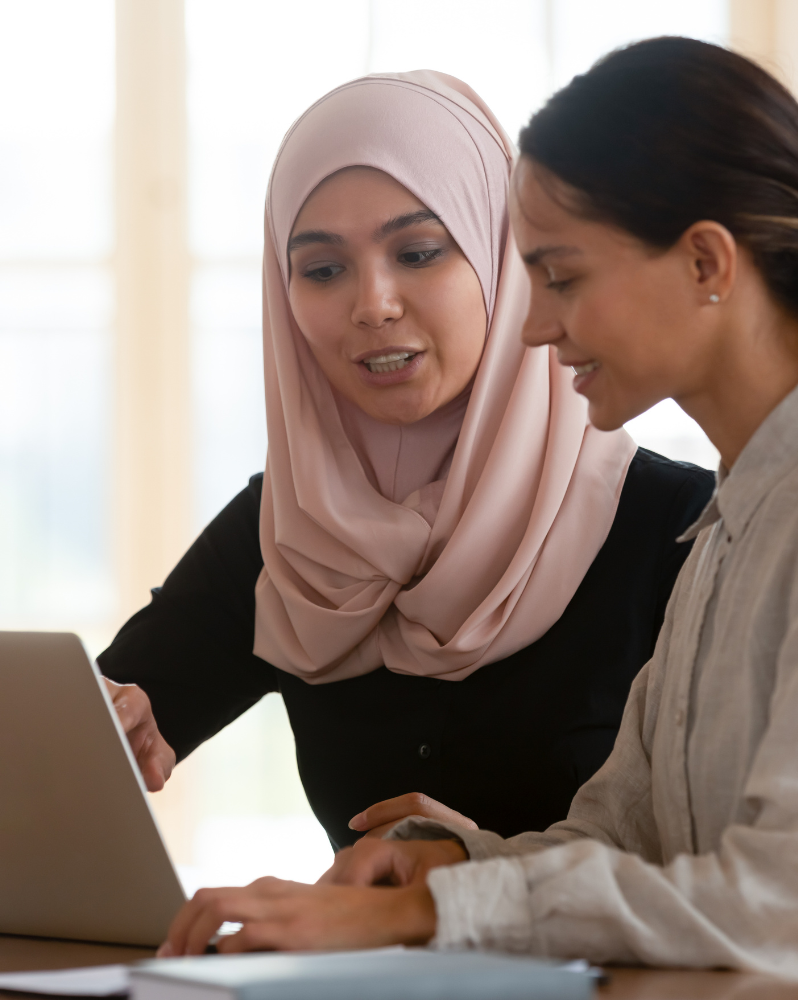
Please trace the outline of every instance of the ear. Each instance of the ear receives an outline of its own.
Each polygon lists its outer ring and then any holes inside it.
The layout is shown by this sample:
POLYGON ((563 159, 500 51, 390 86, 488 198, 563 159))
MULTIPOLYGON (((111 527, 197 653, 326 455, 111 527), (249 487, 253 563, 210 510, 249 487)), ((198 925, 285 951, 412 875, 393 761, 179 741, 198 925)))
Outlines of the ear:
POLYGON ((724 301, 730 293, 735 282, 737 268, 738 248, 734 237, 724 226, 713 221, 701 221, 693 224, 681 236, 679 242, 680 248, 684 253, 699 304, 713 304, 724 301))

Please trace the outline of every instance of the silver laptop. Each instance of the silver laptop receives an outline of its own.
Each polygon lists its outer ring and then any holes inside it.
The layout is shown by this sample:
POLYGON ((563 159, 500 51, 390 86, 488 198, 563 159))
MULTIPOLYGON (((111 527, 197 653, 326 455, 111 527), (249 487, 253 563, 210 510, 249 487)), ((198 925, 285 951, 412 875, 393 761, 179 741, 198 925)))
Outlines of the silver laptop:
POLYGON ((186 899, 154 818, 140 774, 98 671, 75 634, 0 632, 0 933, 154 946, 164 941, 169 924, 186 899))

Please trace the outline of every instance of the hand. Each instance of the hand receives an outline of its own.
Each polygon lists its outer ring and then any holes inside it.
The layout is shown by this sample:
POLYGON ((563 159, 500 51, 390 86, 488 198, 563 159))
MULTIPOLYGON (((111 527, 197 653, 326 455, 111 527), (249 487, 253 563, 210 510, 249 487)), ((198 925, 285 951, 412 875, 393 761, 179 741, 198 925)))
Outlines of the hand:
POLYGON ((407 886, 420 884, 425 885, 427 872, 432 868, 466 861, 469 857, 462 845, 454 840, 419 840, 411 841, 361 839, 352 847, 344 848, 338 852, 330 869, 322 875, 317 884, 364 886, 377 884, 407 886))
POLYGON ((225 921, 242 922, 243 928, 235 934, 222 937, 217 946, 219 952, 230 953, 258 950, 327 950, 382 947, 397 944, 425 944, 435 933, 436 918, 433 898, 425 885, 402 888, 362 888, 310 885, 268 877, 257 880, 246 887, 202 889, 183 907, 171 925, 167 939, 158 952, 158 957, 203 954, 208 942, 225 921))
POLYGON ((478 829, 477 824, 472 820, 424 794, 416 792, 406 794, 376 803, 354 817, 349 822, 350 829, 365 832, 368 837, 381 837, 397 823, 408 816, 421 816, 456 824, 467 829, 478 829))
POLYGON ((163 789, 176 763, 175 753, 162 737, 157 727, 148 696, 141 688, 133 684, 121 685, 103 678, 121 724, 125 732, 147 788, 151 793, 163 789))

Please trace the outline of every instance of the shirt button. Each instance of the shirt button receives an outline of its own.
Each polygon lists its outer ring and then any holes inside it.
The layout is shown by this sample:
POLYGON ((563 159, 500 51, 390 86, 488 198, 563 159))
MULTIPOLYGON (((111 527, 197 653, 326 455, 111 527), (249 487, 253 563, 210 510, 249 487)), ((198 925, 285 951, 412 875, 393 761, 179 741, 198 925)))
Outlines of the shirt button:
POLYGON ((680 727, 684 724, 684 714, 683 710, 679 709, 676 713, 675 720, 677 726, 680 727))
POLYGON ((423 759, 429 758, 432 752, 430 745, 423 743, 418 747, 418 752, 419 756, 423 759))

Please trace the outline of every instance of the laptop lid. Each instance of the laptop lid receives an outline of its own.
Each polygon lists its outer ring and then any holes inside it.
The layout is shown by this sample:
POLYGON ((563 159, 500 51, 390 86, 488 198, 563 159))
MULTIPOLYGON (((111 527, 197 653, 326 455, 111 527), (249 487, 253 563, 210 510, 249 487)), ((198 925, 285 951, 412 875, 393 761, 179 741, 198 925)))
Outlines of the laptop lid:
POLYGON ((136 762, 96 666, 91 663, 78 637, 70 633, 0 632, 0 933, 155 946, 165 939, 169 923, 186 899, 153 815, 136 762))

